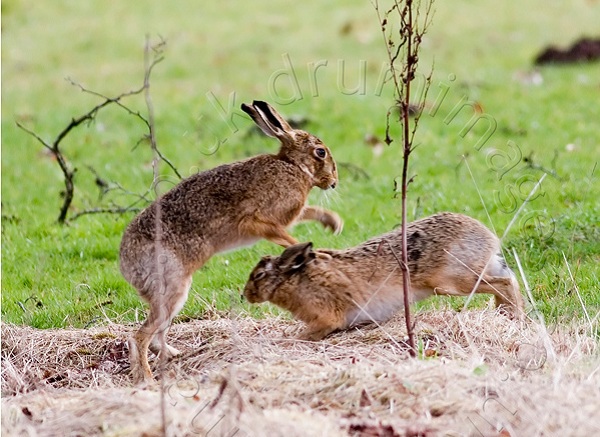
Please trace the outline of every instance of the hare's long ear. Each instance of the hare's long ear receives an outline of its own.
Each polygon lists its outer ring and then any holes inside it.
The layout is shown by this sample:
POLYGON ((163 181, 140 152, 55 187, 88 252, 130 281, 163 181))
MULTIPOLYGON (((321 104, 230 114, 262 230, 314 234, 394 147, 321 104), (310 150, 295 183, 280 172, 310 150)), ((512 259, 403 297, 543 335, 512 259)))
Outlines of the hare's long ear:
POLYGON ((248 114, 266 135, 283 140, 293 141, 295 136, 295 131, 280 114, 267 103, 262 101, 258 101, 254 100, 252 105, 242 104, 241 109, 248 114))
POLYGON ((315 255, 312 250, 312 245, 311 241, 306 243, 302 243, 291 246, 286 249, 279 258, 279 267, 282 272, 290 272, 298 270, 311 260, 315 258, 315 255))

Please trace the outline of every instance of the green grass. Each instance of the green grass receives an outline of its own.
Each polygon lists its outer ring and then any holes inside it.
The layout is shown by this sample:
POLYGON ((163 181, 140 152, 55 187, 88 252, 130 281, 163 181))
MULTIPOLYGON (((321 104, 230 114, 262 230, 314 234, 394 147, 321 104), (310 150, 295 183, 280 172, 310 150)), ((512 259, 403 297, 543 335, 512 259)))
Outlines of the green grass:
MULTIPOLYGON (((131 321, 142 317, 143 305, 118 271, 118 248, 122 232, 133 216, 85 216, 63 228, 55 223, 61 202, 62 178, 56 163, 44 154, 40 144, 15 126, 17 120, 50 140, 75 116, 81 115, 99 101, 65 82, 67 76, 98 92, 115 95, 141 85, 144 35, 163 36, 167 41, 166 58, 154 71, 151 90, 156 113, 159 146, 184 175, 277 148, 275 140, 249 133, 253 123, 235 115, 232 124, 225 123, 207 96, 210 92, 225 108, 232 92, 237 106, 258 97, 272 102, 285 114, 309 117, 308 130, 320 136, 332 150, 338 162, 356 164, 370 176, 366 179, 341 166, 339 189, 332 193, 313 192, 311 201, 336 210, 346 219, 343 235, 334 237, 315 224, 302 224, 292 231, 299 240, 311 240, 318 246, 345 248, 398 225, 401 208, 393 193, 393 181, 400 173, 400 152, 396 141, 377 158, 363 140, 366 134, 384 135, 386 110, 391 104, 390 86, 377 93, 384 54, 375 14, 368 1, 307 2, 287 2, 274 8, 272 2, 254 1, 251 6, 231 2, 203 3, 182 0, 144 4, 60 1, 56 2, 4 1, 2 12, 2 320, 40 327, 87 326, 106 320, 131 321), (298 81, 293 87, 285 75, 276 82, 277 96, 270 95, 269 80, 285 66, 283 54, 291 61, 298 81), (359 84, 359 61, 366 61, 365 93, 343 93, 359 84), (312 77, 310 63, 328 61, 312 77), (227 140, 217 151, 211 150, 216 139, 227 140), (283 106, 283 99, 296 96, 298 101, 283 106)), ((567 45, 580 36, 597 31, 597 8, 582 0, 556 6, 541 18, 536 12, 547 5, 540 1, 499 8, 496 2, 437 2, 434 23, 423 45, 421 60, 425 72, 435 59, 433 84, 428 96, 429 109, 443 89, 449 89, 435 116, 423 115, 410 172, 418 176, 410 187, 410 219, 445 210, 467 213, 493 227, 500 236, 542 172, 528 165, 524 158, 559 175, 547 176, 537 196, 522 211, 504 241, 510 266, 517 269, 511 250, 517 251, 540 309, 550 321, 585 320, 575 284, 592 318, 600 312, 600 186, 598 182, 600 151, 598 64, 541 68, 542 85, 525 85, 515 77, 532 70, 531 60, 545 44, 567 45), (476 102, 497 122, 497 130, 479 150, 475 147, 486 129, 484 120, 467 133, 462 130, 473 114, 469 107, 450 117, 463 95, 476 102)), ((63 144, 63 151, 77 169, 74 211, 98 204, 98 191, 87 165, 134 192, 143 192, 152 181, 151 153, 145 144, 134 148, 145 127, 115 106, 100 114, 91 126, 78 128, 63 144)), ((207 308, 247 310, 257 315, 273 309, 248 307, 237 298, 250 270, 261 255, 280 252, 280 248, 263 241, 254 247, 216 256, 195 276, 191 295, 181 317, 205 317, 207 308)), ((462 307, 463 299, 437 299, 422 305, 462 307)), ((132 108, 146 110, 140 95, 128 101, 132 108)), ((480 296, 473 305, 482 306, 488 299, 480 296)), ((125 200, 114 194, 104 202, 125 200)), ((173 176, 164 166, 163 175, 173 176)))

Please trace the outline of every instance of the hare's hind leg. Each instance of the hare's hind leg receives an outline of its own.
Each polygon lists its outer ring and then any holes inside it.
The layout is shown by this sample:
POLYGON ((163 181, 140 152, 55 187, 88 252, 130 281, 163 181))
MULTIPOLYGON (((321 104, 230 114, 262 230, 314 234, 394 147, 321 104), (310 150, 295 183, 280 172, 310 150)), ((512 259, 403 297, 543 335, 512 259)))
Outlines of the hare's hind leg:
POLYGON ((161 280, 155 282, 160 284, 159 289, 145 295, 150 306, 147 318, 141 327, 129 341, 131 372, 135 383, 152 382, 152 373, 148 361, 148 350, 151 346, 152 351, 158 354, 161 360, 165 360, 177 354, 177 350, 167 344, 164 340, 172 320, 181 309, 186 301, 191 283, 191 276, 183 277, 176 275, 165 274, 161 280))
POLYGON ((463 276, 441 275, 429 284, 437 295, 464 296, 470 295, 477 284, 476 293, 490 294, 494 295, 496 306, 501 308, 518 319, 524 318, 524 303, 523 298, 520 292, 519 285, 511 271, 508 276, 495 276, 487 273, 480 276, 463 276))
POLYGON ((149 349, 163 361, 166 361, 180 354, 180 351, 166 343, 166 337, 169 331, 172 320, 181 310, 187 299, 192 280, 191 276, 181 282, 184 291, 172 297, 172 301, 167 303, 165 311, 168 313, 169 320, 166 329, 159 329, 153 337, 149 345, 149 349))
MULTIPOLYGON (((518 319, 522 319, 524 315, 524 303, 523 298, 520 292, 519 285, 512 270, 508 267, 501 253, 499 252, 491 255, 487 262, 483 273, 468 267, 470 273, 466 275, 458 275, 453 271, 455 288, 463 293, 471 293, 477 283, 476 293, 494 294, 496 306, 502 309, 518 319)), ((466 263, 468 265, 476 265, 475 261, 466 263)))

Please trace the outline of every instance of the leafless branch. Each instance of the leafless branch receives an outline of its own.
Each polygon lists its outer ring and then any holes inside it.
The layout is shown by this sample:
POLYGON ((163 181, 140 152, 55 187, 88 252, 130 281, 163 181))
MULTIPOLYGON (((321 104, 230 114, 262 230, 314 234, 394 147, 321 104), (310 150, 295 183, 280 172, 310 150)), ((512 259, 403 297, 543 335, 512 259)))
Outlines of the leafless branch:
POLYGON ((88 89, 79 83, 70 78, 67 78, 67 81, 72 85, 78 88, 83 92, 103 99, 108 100, 120 107, 130 114, 136 117, 141 121, 149 128, 149 124, 147 119, 141 115, 139 111, 134 111, 122 103, 120 100, 125 97, 142 93, 144 89, 144 86, 141 87, 123 94, 118 100, 107 96, 101 93, 88 89))
MULTIPOLYGON (((153 151, 158 155, 160 159, 167 164, 180 180, 182 176, 172 162, 161 153, 157 146, 156 135, 156 131, 154 121, 154 110, 149 92, 150 86, 150 77, 154 67, 164 59, 163 52, 166 43, 162 38, 159 43, 153 46, 149 46, 145 51, 144 83, 139 89, 123 94, 122 97, 130 95, 144 93, 148 112, 148 118, 144 117, 139 111, 134 111, 117 99, 113 102, 123 109, 131 115, 136 117, 144 123, 148 130, 149 134, 141 139, 136 145, 145 140, 149 140, 153 151), (151 50, 155 55, 150 61, 149 56, 151 50)), ((79 88, 83 92, 109 100, 110 98, 100 93, 88 89, 69 78, 67 80, 73 85, 79 88)), ((146 43, 149 44, 149 39, 146 43)))
MULTIPOLYGON (((162 38, 158 44, 150 47, 148 37, 147 39, 144 64, 144 81, 141 87, 120 94, 114 97, 109 97, 98 92, 90 90, 69 78, 67 80, 82 91, 102 99, 102 101, 84 114, 71 120, 57 135, 51 142, 45 140, 30 129, 17 122, 17 126, 32 136, 51 152, 58 163, 63 174, 65 187, 63 202, 57 220, 60 224, 66 224, 67 216, 74 197, 74 177, 77 169, 71 165, 61 149, 62 141, 76 128, 82 124, 92 122, 102 109, 113 104, 119 106, 129 114, 137 118, 144 123, 150 133, 144 139, 149 139, 153 153, 169 166, 174 173, 181 179, 181 175, 176 168, 160 151, 157 146, 153 107, 152 107, 149 93, 151 73, 156 65, 164 59, 163 52, 165 42, 162 38), (149 114, 148 118, 144 117, 139 111, 132 110, 122 102, 125 98, 143 93, 144 92, 149 114), (150 48, 155 55, 150 59, 150 48)), ((73 214, 73 219, 86 214, 105 213, 119 213, 131 211, 133 207, 94 208, 73 214)), ((148 201, 147 194, 137 195, 138 200, 148 201)), ((104 194, 116 187, 101 187, 104 194)), ((133 194, 125 189, 121 190, 126 193, 133 194)), ((98 185, 98 174, 94 171, 96 175, 98 185)))

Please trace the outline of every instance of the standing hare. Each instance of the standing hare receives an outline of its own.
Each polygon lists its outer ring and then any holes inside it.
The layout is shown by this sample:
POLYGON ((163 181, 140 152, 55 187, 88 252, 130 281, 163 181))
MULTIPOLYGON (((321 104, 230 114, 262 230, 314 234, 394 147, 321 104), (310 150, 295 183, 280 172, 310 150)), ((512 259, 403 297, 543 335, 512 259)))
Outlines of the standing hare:
POLYGON ((129 341, 131 371, 135 382, 152 382, 152 374, 148 361, 147 352, 149 348, 163 361, 180 353, 164 341, 170 323, 186 301, 194 274, 213 254, 251 244, 263 238, 285 247, 296 244, 296 240, 285 230, 296 221, 315 220, 336 233, 340 233, 343 223, 336 213, 306 204, 309 191, 316 186, 324 190, 335 187, 338 181, 336 165, 328 148, 316 137, 304 131, 293 129, 267 102, 255 101, 250 105, 242 104, 242 110, 247 113, 266 135, 276 138, 282 143, 277 155, 266 154, 214 168, 194 175, 182 181, 135 217, 125 231, 120 248, 120 268, 125 279, 135 287, 149 306, 148 318, 129 341))
MULTIPOLYGON (((301 335, 302 339, 317 341, 334 331, 367 322, 383 322, 404 306, 402 272, 398 261, 402 252, 400 230, 395 230, 347 250, 312 250, 312 243, 302 243, 289 247, 278 257, 264 256, 251 273, 242 295, 251 303, 270 302, 292 312, 293 316, 309 325, 301 335)), ((497 304, 521 318, 523 312, 523 301, 515 275, 506 264, 500 252, 500 240, 476 219, 453 213, 440 213, 411 223, 407 226, 408 261, 412 301, 418 301, 434 295, 466 296, 472 292, 493 294, 497 304)))

